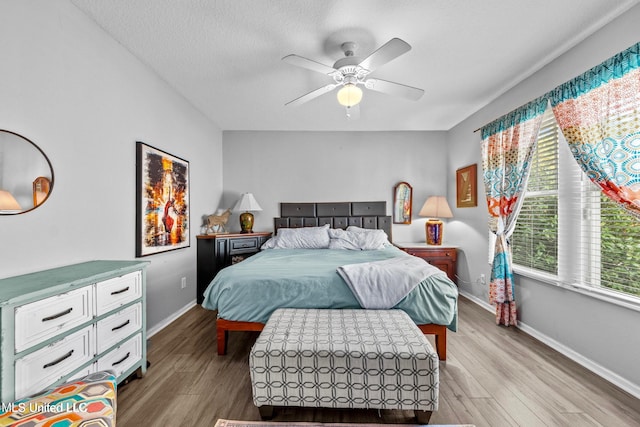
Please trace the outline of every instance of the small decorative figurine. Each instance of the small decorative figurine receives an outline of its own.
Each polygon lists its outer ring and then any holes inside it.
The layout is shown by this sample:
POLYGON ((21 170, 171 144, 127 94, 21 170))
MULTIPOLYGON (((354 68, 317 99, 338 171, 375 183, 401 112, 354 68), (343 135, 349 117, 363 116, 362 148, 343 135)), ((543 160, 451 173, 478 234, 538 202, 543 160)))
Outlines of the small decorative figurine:
POLYGON ((228 209, 219 215, 208 215, 206 222, 207 223, 205 231, 206 234, 220 232, 221 229, 227 232, 226 225, 228 219, 231 214, 231 210, 228 209))

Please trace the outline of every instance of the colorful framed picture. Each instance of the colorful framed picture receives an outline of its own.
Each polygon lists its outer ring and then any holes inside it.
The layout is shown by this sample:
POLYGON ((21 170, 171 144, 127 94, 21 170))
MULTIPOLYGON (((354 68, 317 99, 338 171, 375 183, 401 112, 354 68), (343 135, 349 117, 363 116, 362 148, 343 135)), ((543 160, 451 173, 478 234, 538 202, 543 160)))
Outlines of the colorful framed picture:
POLYGON ((456 205, 458 208, 471 207, 477 207, 477 164, 473 164, 459 169, 456 172, 456 205))
POLYGON ((136 258, 190 246, 189 189, 189 162, 180 158, 141 142, 136 142, 136 197, 137 201, 136 214, 136 258))
POLYGON ((400 224, 411 224, 412 208, 412 186, 406 182, 401 182, 396 185, 394 189, 393 212, 393 223, 400 224))

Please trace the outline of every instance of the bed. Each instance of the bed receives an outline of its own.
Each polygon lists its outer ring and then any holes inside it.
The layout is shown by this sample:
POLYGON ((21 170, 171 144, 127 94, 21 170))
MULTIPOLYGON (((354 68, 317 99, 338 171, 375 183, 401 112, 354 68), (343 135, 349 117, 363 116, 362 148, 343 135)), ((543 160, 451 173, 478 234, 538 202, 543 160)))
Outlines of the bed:
MULTIPOLYGON (((225 268, 218 273, 204 292, 203 308, 217 311, 217 354, 225 354, 229 331, 261 331, 273 311, 278 308, 318 308, 349 309, 362 307, 360 298, 338 272, 339 268, 365 263, 395 262, 399 260, 409 261, 417 259, 390 244, 391 218, 386 215, 386 202, 346 202, 342 203, 281 203, 281 216, 274 219, 275 237, 266 243, 262 251, 239 263, 225 268), (357 237, 357 245, 368 250, 345 250, 340 237, 357 237), (293 236, 293 243, 282 244, 287 236, 293 236), (329 243, 330 249, 326 247, 325 233, 330 233, 329 243), (379 246, 381 233, 385 244, 379 246), (315 238, 324 240, 315 243, 315 238), (302 243, 298 240, 303 235, 302 243)), ((405 311, 424 333, 435 335, 437 352, 441 361, 446 359, 446 330, 456 331, 457 325, 457 287, 444 273, 434 268, 434 272, 407 293, 392 307, 405 311)), ((347 239, 346 245, 353 244, 347 239)))

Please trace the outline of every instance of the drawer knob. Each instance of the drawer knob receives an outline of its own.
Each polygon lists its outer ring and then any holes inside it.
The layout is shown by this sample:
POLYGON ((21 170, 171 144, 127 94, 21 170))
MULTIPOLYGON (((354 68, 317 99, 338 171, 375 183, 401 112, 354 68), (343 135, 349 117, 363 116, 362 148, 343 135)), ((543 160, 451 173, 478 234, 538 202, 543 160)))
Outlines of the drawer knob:
POLYGON ((70 350, 69 352, 60 358, 56 360, 43 365, 43 369, 50 368, 48 367, 54 366, 60 363, 68 358, 73 354, 74 350, 70 350))
POLYGON ((54 320, 61 317, 66 315, 70 313, 73 309, 72 307, 70 308, 57 314, 43 318, 42 321, 43 322, 54 320))

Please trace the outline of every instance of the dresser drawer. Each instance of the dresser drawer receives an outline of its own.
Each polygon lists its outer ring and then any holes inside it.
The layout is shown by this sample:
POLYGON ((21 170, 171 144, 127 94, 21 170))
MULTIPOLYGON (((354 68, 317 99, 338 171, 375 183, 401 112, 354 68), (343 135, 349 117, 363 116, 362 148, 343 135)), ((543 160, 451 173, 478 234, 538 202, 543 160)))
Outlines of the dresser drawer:
POLYGON ((93 286, 86 286, 70 292, 54 296, 20 306, 15 308, 15 352, 18 353, 70 329, 89 321, 93 318, 93 286))
POLYGON ((128 340, 121 345, 100 358, 97 363, 97 371, 109 370, 113 371, 118 378, 122 374, 128 369, 136 364, 142 358, 142 334, 137 334, 137 335, 128 340))
POLYGON ((15 365, 15 398, 18 399, 45 389, 67 374, 77 369, 92 359, 95 355, 94 325, 91 325, 59 340, 50 345, 16 360, 15 365))
POLYGON ((141 297, 142 295, 142 278, 140 272, 135 272, 117 278, 106 280, 102 282, 96 283, 96 309, 97 317, 118 308, 125 304, 141 297))
POLYGON ((139 302, 101 320, 97 324, 97 353, 101 353, 141 328, 142 324, 142 303, 139 302))
POLYGON ((443 258, 455 260, 457 257, 457 250, 452 248, 436 249, 407 248, 403 250, 409 254, 427 259, 443 258))
POLYGON ((230 239, 230 244, 229 251, 230 255, 251 252, 255 252, 259 250, 258 237, 248 237, 246 238, 240 238, 230 239))

